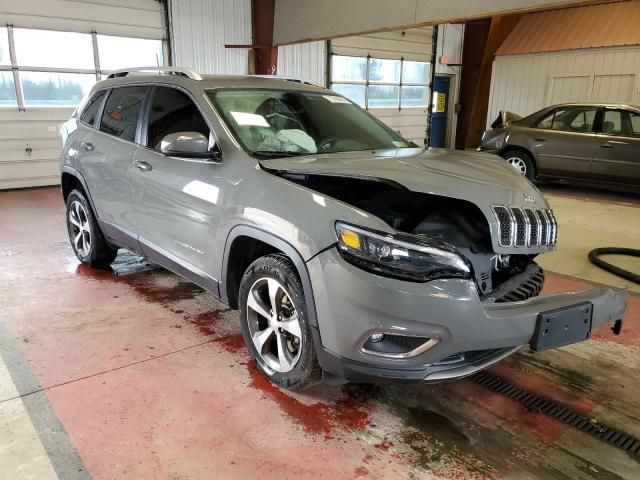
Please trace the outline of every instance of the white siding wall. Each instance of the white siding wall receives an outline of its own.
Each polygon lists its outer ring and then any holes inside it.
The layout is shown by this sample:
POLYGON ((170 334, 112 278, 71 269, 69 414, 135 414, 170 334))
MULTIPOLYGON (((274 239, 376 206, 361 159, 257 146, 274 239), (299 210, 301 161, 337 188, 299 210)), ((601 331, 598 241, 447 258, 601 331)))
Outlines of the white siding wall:
POLYGON ((525 116, 553 103, 581 101, 589 102, 640 103, 640 47, 625 47, 621 48, 605 48, 560 52, 496 57, 493 66, 487 123, 487 127, 496 118, 500 110, 506 110, 525 116))
MULTIPOLYGON (((0 0, 0 25, 11 24, 15 27, 70 31, 85 33, 95 31, 100 34, 159 39, 163 39, 165 32, 162 4, 154 0, 93 0, 89 2, 80 2, 76 0, 32 0, 19 2, 14 0, 0 0)), ((19 112, 16 107, 2 107, 0 111, 0 189, 59 184, 58 162, 60 151, 59 128, 67 120, 72 112, 73 108, 29 108, 24 112, 19 112)))
POLYGON ((189 67, 206 74, 248 74, 248 48, 225 48, 225 44, 248 45, 252 43, 251 24, 251 0, 171 0, 171 12, 173 63, 178 66, 189 67))
POLYGON ((299 77, 310 80, 322 86, 326 86, 326 73, 327 53, 325 41, 319 41, 279 47, 278 52, 277 75, 299 77))

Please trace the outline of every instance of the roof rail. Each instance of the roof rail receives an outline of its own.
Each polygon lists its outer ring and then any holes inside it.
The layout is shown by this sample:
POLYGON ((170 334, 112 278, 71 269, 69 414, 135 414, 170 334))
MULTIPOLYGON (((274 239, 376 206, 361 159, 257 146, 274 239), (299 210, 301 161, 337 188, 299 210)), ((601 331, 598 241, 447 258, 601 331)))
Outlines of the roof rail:
POLYGON ((193 70, 188 68, 176 67, 137 67, 135 68, 130 68, 117 70, 108 75, 107 79, 125 77, 131 74, 142 74, 146 73, 150 74, 183 76, 195 80, 202 80, 202 76, 193 70))
POLYGON ((251 76, 262 78, 267 78, 281 80, 303 84, 317 87, 324 88, 323 86, 317 83, 302 77, 287 76, 271 75, 253 75, 251 76))

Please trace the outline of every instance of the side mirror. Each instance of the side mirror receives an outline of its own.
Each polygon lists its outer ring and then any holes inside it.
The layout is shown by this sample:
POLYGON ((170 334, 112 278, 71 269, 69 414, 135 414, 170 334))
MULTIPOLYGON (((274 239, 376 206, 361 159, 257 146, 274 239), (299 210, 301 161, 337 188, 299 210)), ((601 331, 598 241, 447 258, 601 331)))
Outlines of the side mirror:
POLYGON ((211 135, 211 139, 200 133, 187 131, 174 133, 167 135, 161 140, 160 149, 163 154, 176 157, 206 159, 220 159, 211 135))

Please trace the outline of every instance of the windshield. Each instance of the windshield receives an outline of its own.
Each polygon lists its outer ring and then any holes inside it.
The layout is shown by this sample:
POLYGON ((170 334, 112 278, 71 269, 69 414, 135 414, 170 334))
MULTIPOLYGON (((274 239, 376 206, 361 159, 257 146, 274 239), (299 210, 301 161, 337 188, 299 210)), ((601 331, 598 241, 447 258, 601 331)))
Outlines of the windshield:
POLYGON ((209 95, 237 139, 249 153, 261 157, 276 157, 364 150, 406 148, 411 144, 363 110, 343 97, 334 94, 293 91, 253 89, 241 89, 208 91, 209 95))

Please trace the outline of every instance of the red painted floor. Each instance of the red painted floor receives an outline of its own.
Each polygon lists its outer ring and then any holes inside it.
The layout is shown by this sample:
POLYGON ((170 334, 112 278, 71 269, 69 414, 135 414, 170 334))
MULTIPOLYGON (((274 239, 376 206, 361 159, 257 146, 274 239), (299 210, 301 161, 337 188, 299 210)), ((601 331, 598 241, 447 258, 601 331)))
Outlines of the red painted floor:
MULTIPOLYGON (((467 380, 445 384, 410 386, 350 386, 332 389, 320 384, 298 395, 282 391, 268 383, 251 365, 240 337, 236 311, 229 311, 197 287, 124 251, 110 270, 96 271, 77 264, 66 239, 62 201, 57 188, 0 193, 0 318, 13 334, 93 478, 173 479, 250 478, 636 478, 640 465, 624 452, 589 439, 586 435, 542 414, 528 412, 518 403, 467 380)), ((594 415, 623 430, 640 436, 638 371, 640 367, 640 297, 631 295, 623 336, 599 329, 587 343, 541 354, 520 353, 492 369, 497 374, 530 391, 594 415)), ((549 273, 544 293, 585 288, 587 283, 549 273)))

